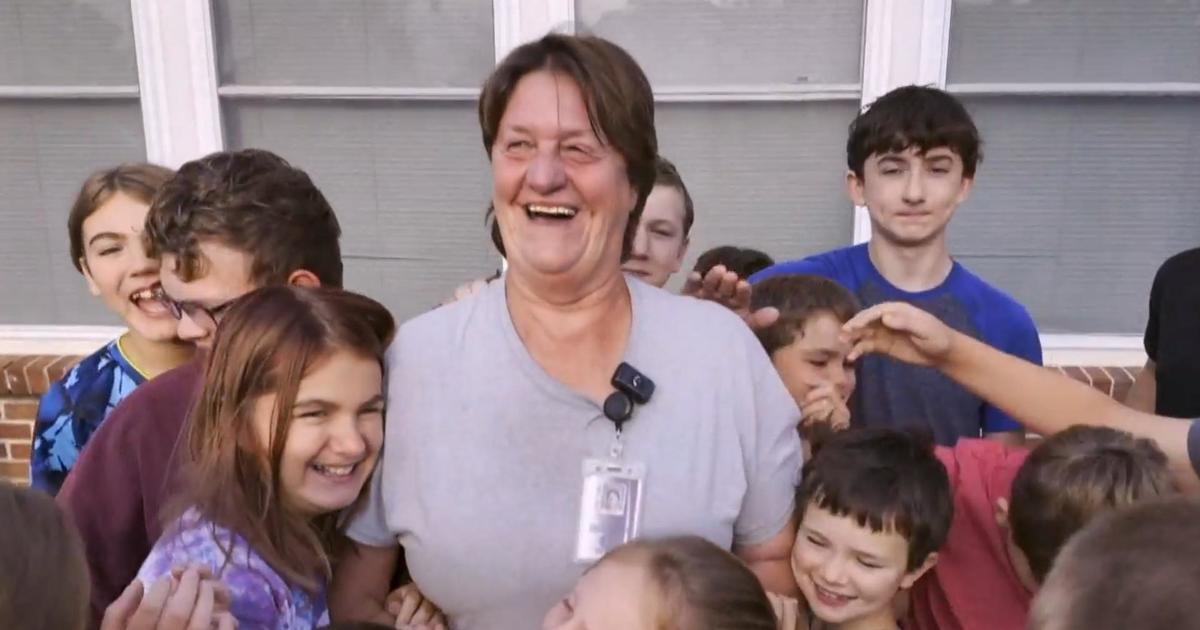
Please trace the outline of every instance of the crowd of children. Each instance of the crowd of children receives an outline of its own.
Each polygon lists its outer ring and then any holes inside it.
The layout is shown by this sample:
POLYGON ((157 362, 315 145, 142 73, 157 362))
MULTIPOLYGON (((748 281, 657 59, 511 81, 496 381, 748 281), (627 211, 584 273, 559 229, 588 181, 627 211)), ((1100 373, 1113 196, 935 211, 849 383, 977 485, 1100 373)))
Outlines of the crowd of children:
MULTIPOLYGON (((385 407, 396 409, 393 372, 417 370, 396 351, 397 324, 378 301, 343 289, 339 223, 331 206, 306 173, 262 149, 216 153, 171 171, 150 165, 122 165, 87 178, 67 219, 72 259, 91 292, 123 320, 129 331, 81 362, 41 400, 29 490, 0 485, 0 512, 17 527, 0 539, 0 628, 119 630, 512 627, 564 630, 894 630, 1200 628, 1186 595, 1200 585, 1191 527, 1200 505, 1182 496, 1200 490, 1200 423, 1168 416, 1196 417, 1197 360, 1173 344, 1194 341, 1200 316, 1194 252, 1170 260, 1154 282, 1146 344, 1150 359, 1128 406, 1043 368, 1034 320, 1018 302, 953 260, 946 227, 973 187, 982 158, 980 135, 962 103, 935 88, 908 86, 884 95, 852 121, 847 144, 847 189, 852 202, 869 210, 873 237, 865 244, 779 264, 757 250, 727 245, 701 254, 679 297, 654 302, 686 256, 696 210, 678 169, 660 155, 650 171, 614 161, 631 180, 629 224, 596 224, 625 238, 616 275, 651 287, 620 286, 630 309, 685 304, 691 322, 736 320, 706 300, 736 311, 762 347, 738 366, 770 362, 765 374, 741 374, 757 396, 744 407, 761 418, 718 435, 740 456, 737 482, 711 480, 729 468, 696 468, 692 480, 652 460, 644 483, 678 475, 679 509, 715 514, 724 530, 659 513, 672 527, 610 541, 568 573, 573 589, 553 575, 452 555, 435 569, 376 545, 364 530, 424 546, 395 509, 381 510, 389 485, 386 452, 402 445, 407 458, 454 461, 392 418, 385 448, 385 407), (432 569, 439 597, 456 570, 495 583, 530 581, 563 595, 540 620, 525 614, 529 604, 467 598, 450 606, 421 590, 432 569), (800 462, 792 507, 748 537, 736 505, 769 512, 767 468, 800 462), (345 588, 378 575, 396 576, 364 597, 345 588), (791 419, 786 440, 764 429, 766 417, 791 419), (791 395, 782 414, 765 413, 783 393, 791 395)), ((599 168, 646 112, 607 99, 607 89, 649 93, 635 64, 627 85, 587 85, 585 66, 624 67, 624 51, 596 37, 550 36, 513 53, 548 59, 484 98, 480 113, 491 158, 527 163, 526 178, 541 196, 603 180, 599 168), (490 138, 492 98, 508 99, 544 71, 582 93, 593 146, 568 138, 545 156, 534 140, 490 138)), ((493 200, 495 246, 566 248, 555 231, 591 209, 524 198, 515 211, 493 200), (528 215, 528 233, 513 229, 513 211, 528 215)), ((589 444, 610 452, 609 473, 658 416, 623 425, 637 406, 654 408, 637 377, 611 384, 629 403, 623 417, 605 403, 593 420, 616 426, 589 444)), ((508 281, 504 275, 460 287, 450 308, 468 313, 453 338, 494 343, 465 331, 508 281)), ((436 401, 462 415, 486 413, 487 397, 405 387, 402 395, 436 401)), ((439 478, 389 501, 423 506, 456 501, 458 490, 439 478)), ((629 486, 604 500, 638 528, 642 477, 629 472, 629 486)), ((556 398, 580 406, 586 386, 548 385, 536 357, 521 364, 556 398)), ((670 447, 691 457, 723 458, 712 440, 678 436, 670 447)), ((524 520, 495 499, 469 515, 472 521, 524 520)), ((708 406, 734 405, 726 389, 683 393, 708 406)), ((518 348, 529 332, 511 323, 498 347, 518 348)), ((435 419, 448 435, 471 430, 455 416, 435 419)), ((705 345, 714 330, 685 330, 687 343, 705 345)), ((590 512, 586 504, 543 506, 569 515, 590 512)), ((500 436, 496 449, 525 453, 515 438, 500 436)), ((478 380, 465 370, 437 378, 478 380)))

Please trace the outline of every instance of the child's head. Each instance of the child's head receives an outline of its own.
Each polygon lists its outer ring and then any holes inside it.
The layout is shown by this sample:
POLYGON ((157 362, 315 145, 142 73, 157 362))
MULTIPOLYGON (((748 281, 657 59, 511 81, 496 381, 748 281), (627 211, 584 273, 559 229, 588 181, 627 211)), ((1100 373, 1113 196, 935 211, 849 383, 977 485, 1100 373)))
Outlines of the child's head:
POLYGON ((253 548, 288 577, 306 585, 327 567, 327 546, 340 521, 338 513, 357 504, 376 462, 383 437, 383 354, 395 326, 387 309, 370 298, 341 290, 282 286, 260 289, 237 301, 221 324, 205 372, 202 392, 190 419, 188 433, 190 492, 178 508, 196 506, 204 517, 234 529, 251 543, 253 548))
POLYGON ((107 308, 119 316, 134 333, 151 340, 169 340, 175 337, 176 322, 155 296, 159 267, 158 261, 147 254, 142 238, 145 221, 152 198, 174 173, 169 169, 152 164, 139 163, 122 165, 95 173, 84 182, 71 209, 67 222, 72 262, 83 275, 92 294, 100 298, 107 308))
POLYGON ((854 366, 846 359, 851 346, 841 340, 841 326, 860 310, 858 301, 850 292, 832 280, 816 276, 789 274, 769 278, 756 284, 751 299, 751 309, 774 307, 780 312, 776 323, 755 332, 796 402, 802 406, 805 398, 813 388, 823 385, 833 385, 844 400, 848 400, 856 384, 854 366))
POLYGON ((235 152, 219 152, 185 164, 156 196, 146 222, 146 231, 153 254, 161 255, 161 278, 164 291, 177 305, 179 338, 208 346, 220 313, 235 299, 257 287, 288 284, 342 287, 343 269, 339 246, 340 228, 331 206, 306 173, 269 151, 249 149, 235 152))
POLYGON ((1109 428, 1078 425, 1046 439, 1033 449, 1013 480, 1010 503, 997 505, 997 518, 1008 529, 1009 551, 1018 574, 1031 590, 1044 579, 1060 550, 1070 537, 1098 515, 1151 498, 1174 494, 1176 490, 1165 456, 1152 441, 1109 428))
POLYGON ((20 628, 24 630, 83 630, 88 622, 89 576, 82 543, 77 533, 71 528, 51 497, 42 492, 16 487, 0 480, 0 514, 8 526, 0 540, 0 616, 0 628, 20 628))
POLYGON ((1193 499, 1151 501, 1109 513, 1094 520, 1065 545, 1034 602, 1030 619, 1031 630, 1176 630, 1196 627, 1197 611, 1192 599, 1200 589, 1200 538, 1196 534, 1196 525, 1200 520, 1200 504, 1193 499))
POLYGON ((657 287, 663 287, 674 273, 678 272, 688 249, 690 230, 694 222, 694 207, 692 199, 676 167, 668 160, 659 155, 655 164, 655 184, 647 200, 637 227, 629 259, 623 265, 624 270, 657 287))
POLYGON ((714 267, 720 265, 737 274, 739 278, 746 279, 758 272, 775 264, 774 260, 767 254, 758 250, 730 245, 725 245, 712 248, 701 254, 693 267, 693 272, 705 275, 714 267))
POLYGON ((867 207, 872 221, 873 237, 901 246, 921 245, 941 237, 955 210, 969 195, 978 165, 982 158, 980 135, 965 107, 954 96, 935 88, 912 85, 896 89, 880 97, 852 122, 847 143, 848 181, 849 195, 856 205, 867 207))
POLYGON ((776 623, 772 607, 757 577, 731 553, 699 537, 687 536, 657 540, 640 540, 626 544, 608 553, 581 577, 574 590, 547 614, 543 628, 550 630, 774 630, 776 623))
POLYGON ((883 428, 865 428, 835 434, 806 465, 798 497, 801 520, 791 561, 796 579, 814 615, 827 622, 840 624, 853 620, 890 619, 892 599, 900 589, 907 589, 936 563, 937 552, 946 539, 954 512, 947 471, 934 454, 932 440, 909 432, 883 428))

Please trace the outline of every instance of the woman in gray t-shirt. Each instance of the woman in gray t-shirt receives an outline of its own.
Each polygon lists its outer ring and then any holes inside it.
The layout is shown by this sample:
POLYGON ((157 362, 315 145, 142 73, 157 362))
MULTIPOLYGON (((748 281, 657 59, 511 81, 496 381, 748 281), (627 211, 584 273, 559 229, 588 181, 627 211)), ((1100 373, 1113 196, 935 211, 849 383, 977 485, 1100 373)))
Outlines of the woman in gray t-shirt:
POLYGON ((795 594, 788 561, 794 536, 794 488, 800 464, 799 412, 753 335, 737 317, 717 305, 668 294, 622 274, 640 212, 654 183, 657 148, 651 88, 640 68, 622 49, 598 37, 551 35, 512 52, 484 84, 479 118, 493 173, 494 241, 509 261, 508 273, 479 293, 404 324, 388 356, 389 425, 369 504, 348 529, 357 549, 339 562, 330 598, 335 619, 370 619, 390 624, 382 603, 402 545, 414 580, 458 628, 534 628, 594 558, 631 536, 697 534, 733 551, 751 566, 769 590, 795 594), (614 396, 614 373, 623 364, 622 386, 614 396))

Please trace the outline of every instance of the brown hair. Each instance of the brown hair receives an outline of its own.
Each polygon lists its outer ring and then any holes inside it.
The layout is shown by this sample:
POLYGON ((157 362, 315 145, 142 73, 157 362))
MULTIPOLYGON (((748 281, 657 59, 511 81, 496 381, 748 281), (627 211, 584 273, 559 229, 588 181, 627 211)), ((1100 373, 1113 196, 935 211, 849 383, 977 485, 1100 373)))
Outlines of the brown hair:
MULTIPOLYGON (((658 145, 654 122, 654 99, 649 81, 636 61, 621 47, 605 39, 589 35, 548 34, 541 39, 516 48, 499 64, 484 83, 478 107, 483 143, 489 159, 508 103, 521 79, 539 69, 564 74, 576 83, 583 95, 593 132, 601 142, 616 149, 625 161, 628 180, 637 192, 637 201, 629 216, 622 249, 622 261, 629 257, 638 224, 646 199, 654 187, 658 145)), ((502 256, 507 254, 494 215, 494 208, 489 207, 486 216, 490 217, 492 241, 502 256)))
POLYGON ((82 541, 50 496, 34 490, 15 487, 0 480, 0 512, 8 526, 0 542, 0 628, 20 628, 26 630, 83 630, 88 620, 90 581, 82 541))
MULTIPOLYGON (((280 499, 279 469, 299 386, 306 373, 337 348, 380 361, 394 331, 394 320, 385 307, 370 298, 337 289, 278 286, 259 289, 238 300, 220 323, 205 371, 202 391, 190 418, 187 436, 188 453, 187 488, 169 514, 176 517, 192 506, 206 519, 237 532, 250 546, 289 581, 315 589, 317 576, 329 577, 331 553, 345 520, 339 513, 325 514, 312 519, 293 514, 280 499), (265 453, 256 440, 251 415, 255 397, 273 393, 277 396, 270 440, 265 453)), ((354 513, 359 502, 343 513, 354 513)))
POLYGON ((798 274, 786 274, 768 278, 755 284, 751 298, 751 309, 770 307, 778 309, 780 316, 776 322, 755 332, 769 356, 781 348, 789 345, 801 334, 808 319, 819 313, 831 313, 840 321, 844 323, 854 316, 861 308, 853 294, 837 283, 824 277, 798 274))
POLYGON ((1193 499, 1176 498, 1149 501, 1101 516, 1088 525, 1065 545, 1032 605, 1029 627, 1034 630, 1174 630, 1196 627, 1196 609, 1192 599, 1200 588, 1200 540, 1196 535, 1196 523, 1200 521, 1200 504, 1193 499))
POLYGON ((1031 451, 1012 483, 1009 524, 1014 543, 1026 556, 1033 574, 1039 582, 1044 579, 1059 551, 1069 538, 1098 515, 1150 498, 1174 494, 1176 489, 1166 458, 1153 441, 1110 428, 1077 425, 1045 440, 1031 451))
POLYGON ((83 240, 83 222, 119 192, 149 205, 160 188, 173 176, 174 172, 164 167, 147 163, 129 163, 94 173, 84 181, 68 216, 67 224, 72 262, 78 271, 82 272, 86 246, 83 240))
POLYGON ((695 219, 694 203, 686 186, 676 166, 671 161, 659 155, 655 163, 655 186, 664 186, 672 188, 679 192, 684 202, 683 236, 686 240, 689 235, 695 219))
POLYGON ((962 159, 964 178, 973 178, 982 159, 982 140, 973 120, 961 102, 948 92, 934 87, 911 85, 894 89, 880 97, 854 119, 850 126, 847 144, 847 166, 861 179, 864 175, 864 165, 869 156, 890 152, 899 152, 915 146, 922 153, 941 147, 947 147, 962 159))
POLYGON ((660 630, 775 630, 776 624, 773 609, 757 577, 739 560, 729 552, 696 535, 669 538, 637 540, 617 548, 602 558, 601 562, 615 560, 645 566, 651 581, 658 591, 654 629, 660 630))
POLYGON ((698 257, 692 271, 705 275, 715 266, 720 265, 733 272, 741 279, 747 279, 754 274, 775 264, 774 260, 767 253, 751 248, 747 248, 730 245, 722 245, 707 250, 698 257))
POLYGON ((935 456, 933 438, 928 432, 917 429, 900 430, 883 427, 864 427, 855 430, 839 432, 831 436, 804 466, 797 504, 802 518, 808 506, 824 509, 838 516, 847 516, 874 532, 895 531, 908 542, 907 572, 920 567, 932 553, 937 552, 945 542, 952 523, 954 504, 946 467, 935 456))
POLYGON ((171 254, 179 257, 177 273, 186 281, 203 275, 205 262, 197 247, 202 240, 211 239, 252 255, 251 278, 258 286, 286 283, 291 272, 302 270, 312 271, 324 286, 342 287, 343 269, 338 240, 342 232, 333 210, 324 196, 306 173, 268 150, 248 149, 234 152, 218 152, 184 164, 156 196, 147 218, 146 233, 152 255, 171 254))

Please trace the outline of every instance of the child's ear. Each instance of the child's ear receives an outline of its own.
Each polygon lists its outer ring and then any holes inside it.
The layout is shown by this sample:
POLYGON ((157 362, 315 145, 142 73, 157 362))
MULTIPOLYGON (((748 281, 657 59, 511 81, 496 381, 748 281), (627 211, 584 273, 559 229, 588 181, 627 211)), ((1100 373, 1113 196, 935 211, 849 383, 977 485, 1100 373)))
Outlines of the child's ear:
POLYGON ((863 180, 852 169, 846 171, 846 176, 847 194, 855 206, 866 207, 866 202, 863 188, 864 188, 863 180))
POLYGON ((79 261, 81 272, 84 277, 88 287, 89 292, 94 296, 100 296, 100 290, 93 278, 85 258, 81 257, 79 261))
POLYGON ((929 554, 921 565, 904 575, 899 586, 903 590, 907 590, 911 588, 916 581, 937 564, 938 556, 937 551, 929 554))
POLYGON ((957 205, 960 205, 968 199, 973 189, 974 179, 973 177, 964 177, 960 190, 957 196, 957 205))
POLYGON ((1003 498, 998 498, 994 508, 994 517, 997 525, 1003 529, 1007 529, 1009 525, 1009 504, 1007 499, 1003 498))

